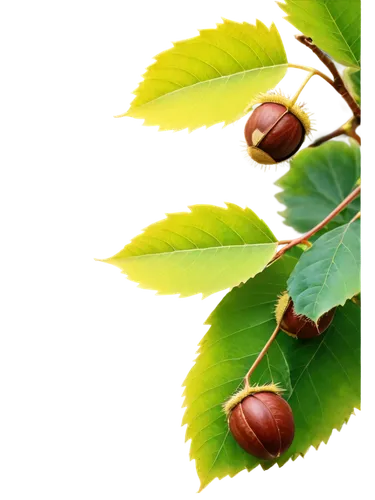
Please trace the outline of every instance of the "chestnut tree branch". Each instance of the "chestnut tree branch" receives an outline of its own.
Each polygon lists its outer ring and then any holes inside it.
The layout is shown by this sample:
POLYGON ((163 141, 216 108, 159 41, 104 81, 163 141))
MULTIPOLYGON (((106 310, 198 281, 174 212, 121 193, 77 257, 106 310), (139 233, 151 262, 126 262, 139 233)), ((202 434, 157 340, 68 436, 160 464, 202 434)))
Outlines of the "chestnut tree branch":
POLYGON ((338 72, 336 67, 332 60, 321 50, 317 46, 312 44, 312 39, 302 34, 294 36, 294 40, 300 45, 301 45, 312 52, 313 56, 325 66, 331 74, 333 79, 340 78, 339 72, 338 72))
MULTIPOLYGON (((331 72, 333 77, 333 81, 323 73, 312 68, 291 64, 288 66, 311 72, 301 89, 301 90, 312 76, 316 74, 320 76, 336 90, 345 100, 353 112, 353 117, 343 125, 334 131, 322 137, 310 145, 310 147, 315 147, 331 139, 344 134, 353 138, 360 144, 361 140, 356 131, 360 123, 361 110, 354 99, 348 91, 334 63, 323 51, 313 44, 311 39, 303 35, 299 35, 295 38, 303 44, 312 50, 331 72)), ((359 185, 324 219, 307 233, 299 237, 292 240, 280 240, 277 244, 284 245, 275 255, 271 260, 268 265, 278 259, 291 248, 302 243, 306 245, 311 246, 309 239, 326 225, 354 200, 360 194, 361 186, 359 185)), ((244 381, 245 388, 250 388, 250 377, 263 359, 269 348, 278 335, 280 329, 281 319, 272 334, 245 376, 244 381)), ((353 222, 359 218, 361 214, 359 211, 350 222, 353 222)))
MULTIPOLYGON (((344 134, 348 135, 357 141, 361 145, 363 141, 363 137, 356 132, 362 123, 362 114, 359 107, 353 99, 354 104, 359 108, 355 113, 343 123, 318 139, 308 145, 312 148, 341 135, 344 134)), ((307 72, 308 75, 301 86, 293 96, 291 100, 292 103, 296 101, 304 87, 310 79, 316 76, 330 85, 335 92, 341 97, 343 96, 342 89, 339 93, 339 89, 334 87, 334 80, 326 73, 308 64, 289 63, 288 68, 292 70, 303 71, 307 72)), ((338 76, 341 82, 342 81, 340 76, 338 76)))
POLYGON ((361 145, 363 141, 363 137, 355 131, 361 126, 362 118, 352 115, 350 118, 333 130, 329 132, 310 144, 309 147, 313 148, 322 144, 332 139, 341 135, 345 134, 351 137, 361 145))
POLYGON ((333 77, 333 83, 332 85, 335 89, 343 98, 347 103, 351 109, 354 116, 360 118, 361 114, 361 110, 360 108, 346 87, 343 80, 336 67, 333 61, 319 48, 313 43, 312 39, 304 35, 296 35, 296 39, 315 53, 315 54, 323 63, 328 68, 331 73, 333 77))
MULTIPOLYGON (((268 264, 269 265, 274 261, 279 258, 289 249, 300 243, 311 246, 311 243, 307 240, 327 224, 351 202, 355 199, 362 190, 362 185, 360 185, 345 198, 330 214, 311 230, 301 236, 290 241, 285 241, 279 242, 279 245, 283 245, 283 247, 268 264)), ((247 373, 244 378, 245 388, 250 388, 250 377, 263 358, 271 344, 275 339, 280 330, 281 319, 272 334, 247 373)), ((351 223, 358 219, 362 216, 362 211, 358 211, 349 223, 351 223)))
MULTIPOLYGON (((276 260, 282 256, 286 251, 295 246, 301 243, 306 243, 310 238, 327 224, 335 217, 345 208, 359 195, 361 190, 361 186, 358 186, 324 219, 311 230, 305 234, 291 241, 279 250, 271 260, 268 265, 269 265, 276 260)), ((357 214, 351 222, 352 222, 361 215, 357 214)))

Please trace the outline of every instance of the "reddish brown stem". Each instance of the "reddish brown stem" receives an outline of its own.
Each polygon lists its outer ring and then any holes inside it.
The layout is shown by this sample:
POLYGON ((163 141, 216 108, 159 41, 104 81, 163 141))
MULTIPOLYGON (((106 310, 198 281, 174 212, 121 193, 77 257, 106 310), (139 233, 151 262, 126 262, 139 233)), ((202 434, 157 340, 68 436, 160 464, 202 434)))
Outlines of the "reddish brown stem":
POLYGON ((315 53, 315 54, 323 63, 328 68, 331 73, 333 77, 333 86, 335 89, 343 98, 347 103, 351 109, 353 113, 353 115, 360 118, 361 114, 361 110, 360 108, 346 87, 343 80, 336 67, 334 63, 321 49, 314 45, 312 39, 304 35, 296 35, 296 39, 315 53))
POLYGON ((323 220, 311 230, 305 234, 293 240, 278 251, 270 262, 270 264, 282 256, 286 251, 295 246, 301 243, 304 243, 327 224, 335 217, 360 194, 361 186, 358 186, 323 220))
POLYGON ((360 125, 360 121, 358 117, 353 116, 350 120, 340 127, 332 132, 318 139, 312 143, 309 147, 316 147, 331 139, 332 139, 341 135, 346 135, 353 138, 357 141, 360 146, 361 142, 361 139, 356 132, 357 127, 360 125))
MULTIPOLYGON (((334 63, 323 51, 313 44, 311 39, 303 35, 296 36, 297 40, 312 50, 331 72, 333 77, 333 81, 323 74, 320 74, 345 100, 353 112, 353 116, 348 122, 332 132, 314 142, 310 147, 315 147, 331 139, 343 134, 347 135, 355 139, 360 145, 360 138, 356 132, 356 128, 359 127, 361 111, 355 100, 348 91, 334 63)), ((279 240, 278 245, 286 245, 279 250, 269 264, 281 257, 286 251, 297 245, 302 243, 311 246, 309 239, 327 224, 345 208, 360 194, 361 186, 358 186, 323 220, 306 234, 293 240, 279 240)), ((250 385, 250 377, 263 359, 269 348, 277 336, 280 330, 280 323, 278 323, 271 336, 259 354, 244 378, 244 384, 247 389, 250 385)), ((353 222, 361 216, 359 211, 351 222, 353 222)), ((295 64, 290 66, 298 67, 295 64)))

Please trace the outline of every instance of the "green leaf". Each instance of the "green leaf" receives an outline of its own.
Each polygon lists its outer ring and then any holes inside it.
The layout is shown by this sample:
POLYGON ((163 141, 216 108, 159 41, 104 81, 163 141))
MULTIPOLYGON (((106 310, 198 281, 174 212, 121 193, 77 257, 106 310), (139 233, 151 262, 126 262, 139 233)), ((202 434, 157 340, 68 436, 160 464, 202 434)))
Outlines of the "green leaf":
POLYGON ((159 125, 161 130, 180 130, 186 128, 193 130, 202 126, 209 126, 221 122, 228 124, 242 117, 247 112, 249 104, 257 94, 273 88, 285 75, 287 68, 287 59, 281 39, 274 24, 269 29, 258 20, 255 26, 245 23, 238 23, 224 19, 215 29, 201 30, 198 37, 174 43, 174 47, 154 57, 156 62, 149 67, 143 76, 144 80, 134 92, 136 96, 125 116, 144 119, 145 125, 159 125))
POLYGON ((315 322, 326 312, 338 305, 344 305, 347 300, 360 292, 360 222, 358 220, 337 228, 325 234, 316 240, 312 247, 303 254, 288 281, 288 291, 294 303, 294 307, 297 314, 305 315, 315 322))
MULTIPOLYGON (((295 156, 291 162, 290 170, 275 183, 284 190, 277 194, 276 198, 287 207, 280 213, 285 219, 284 223, 302 233, 309 231, 335 209, 335 207, 349 195, 356 186, 357 181, 360 176, 360 148, 353 142, 350 146, 343 142, 335 141, 330 141, 316 148, 308 148, 301 151, 295 156)), ((350 221, 359 210, 360 202, 358 197, 332 221, 325 229, 330 229, 337 227, 350 221)))
POLYGON ((253 276, 262 270, 274 255, 277 247, 276 239, 268 227, 249 208, 243 209, 233 204, 227 204, 228 209, 206 205, 197 205, 190 207, 191 212, 168 214, 167 218, 148 227, 120 252, 104 261, 118 266, 131 280, 138 282, 141 288, 156 290, 161 294, 179 294, 184 297, 199 293, 207 296, 220 290, 235 286, 253 276))
POLYGON ((359 105, 360 105, 361 101, 361 71, 354 68, 346 68, 343 73, 344 82, 348 89, 359 105))
POLYGON ((312 38, 314 43, 320 48, 326 52, 339 63, 348 66, 360 67, 361 6, 360 5, 360 0, 283 0, 286 2, 277 4, 289 15, 285 18, 300 31, 305 35, 312 38))
MULTIPOLYGON (((286 289, 286 280, 296 262, 295 258, 285 256, 240 287, 233 289, 220 303, 207 321, 211 326, 200 344, 199 355, 185 381, 184 404, 187 407, 182 424, 187 424, 186 440, 191 439, 190 457, 195 460, 202 490, 216 477, 221 478, 227 475, 233 476, 245 468, 251 470, 259 464, 259 460, 242 450, 229 432, 222 404, 241 387, 243 378, 274 330, 276 324, 274 312, 278 296, 286 289)), ((288 395, 291 391, 288 364, 276 338, 276 340, 252 376, 252 383, 260 385, 279 382, 288 395)))
MULTIPOLYGON (((310 446, 318 448, 321 442, 327 443, 331 434, 334 429, 340 430, 343 424, 347 422, 355 408, 360 409, 360 308, 350 301, 343 308, 339 307, 336 312, 333 323, 325 333, 314 339, 301 341, 292 339, 287 336, 278 337, 279 343, 285 354, 289 363, 292 387, 291 394, 286 398, 292 408, 295 422, 295 435, 292 445, 277 461, 279 466, 285 464, 290 458, 294 459, 301 455, 304 456, 310 446)), ((270 463, 262 466, 267 469, 274 464, 270 463)))

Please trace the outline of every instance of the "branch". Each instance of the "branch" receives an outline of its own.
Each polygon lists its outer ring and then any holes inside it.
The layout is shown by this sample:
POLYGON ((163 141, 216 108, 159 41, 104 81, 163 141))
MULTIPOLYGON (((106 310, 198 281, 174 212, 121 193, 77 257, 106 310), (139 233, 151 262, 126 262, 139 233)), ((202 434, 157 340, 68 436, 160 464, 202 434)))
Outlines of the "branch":
MULTIPOLYGON (((361 146, 363 142, 363 137, 356 132, 362 123, 362 113, 357 114, 357 109, 355 114, 354 114, 343 123, 334 129, 320 137, 313 142, 309 144, 309 147, 313 148, 343 134, 348 135, 358 142, 361 146)), ((308 73, 308 75, 299 89, 301 90, 306 83, 312 77, 317 76, 322 80, 329 84, 337 94, 342 97, 341 91, 337 88, 335 86, 334 80, 326 73, 308 64, 289 63, 287 67, 291 70, 300 71, 304 71, 308 73)), ((293 97, 291 102, 294 102, 298 98, 300 91, 297 91, 293 97)), ((354 104, 360 109, 353 99, 354 104)))
POLYGON ((360 194, 361 186, 358 186, 323 220, 306 234, 299 237, 293 240, 280 249, 271 260, 268 265, 269 265, 276 260, 282 256, 286 251, 295 246, 306 241, 310 238, 327 224, 335 217, 360 194))
MULTIPOLYGON (((295 36, 297 40, 311 49, 327 67, 332 74, 334 80, 332 80, 319 71, 312 68, 290 64, 288 66, 306 70, 310 72, 310 74, 296 96, 298 96, 300 92, 311 77, 315 74, 317 74, 326 80, 345 100, 353 112, 353 117, 347 122, 336 130, 312 143, 309 147, 315 147, 333 138, 343 134, 347 135, 355 139, 360 144, 361 140, 356 132, 356 128, 360 125, 361 110, 354 99, 348 91, 336 67, 333 62, 323 51, 313 44, 311 39, 303 35, 301 36, 295 36)), ((284 246, 279 250, 271 260, 268 265, 281 257, 286 251, 299 244, 303 243, 311 246, 309 239, 327 224, 345 208, 360 194, 361 186, 358 186, 323 220, 306 234, 293 240, 281 240, 277 243, 284 246)), ((245 389, 250 387, 250 378, 253 373, 260 363, 280 331, 280 320, 271 336, 259 354, 244 378, 245 389)), ((359 211, 350 222, 353 222, 361 216, 359 211)))
POLYGON ((354 116, 352 115, 349 119, 337 127, 310 144, 309 147, 314 148, 334 138, 344 134, 348 135, 354 139, 361 146, 363 141, 363 137, 355 131, 360 127, 362 121, 362 117, 354 116))
POLYGON ((336 67, 333 61, 322 50, 312 43, 312 39, 303 35, 296 35, 296 39, 301 43, 313 51, 318 58, 322 61, 332 74, 333 78, 333 86, 335 89, 343 98, 347 103, 351 109, 355 117, 357 117, 360 119, 361 114, 361 110, 355 100, 349 92, 346 87, 343 80, 336 67))
MULTIPOLYGON (((321 222, 306 234, 293 240, 280 240, 277 244, 286 244, 284 247, 280 249, 269 263, 269 265, 284 254, 287 250, 301 243, 311 245, 308 239, 321 229, 337 215, 359 195, 361 190, 361 186, 358 186, 321 222)), ((253 373, 260 363, 271 345, 276 338, 280 330, 281 318, 274 331, 245 376, 244 381, 245 388, 250 388, 250 378, 253 373)), ((350 222, 352 223, 360 217, 361 213, 359 211, 350 222)))

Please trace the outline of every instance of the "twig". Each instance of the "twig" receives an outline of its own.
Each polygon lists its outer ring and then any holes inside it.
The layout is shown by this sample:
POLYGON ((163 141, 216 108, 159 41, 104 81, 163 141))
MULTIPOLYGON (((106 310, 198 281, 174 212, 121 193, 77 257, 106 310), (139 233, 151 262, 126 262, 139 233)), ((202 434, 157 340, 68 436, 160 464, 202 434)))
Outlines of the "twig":
MULTIPOLYGON (((316 74, 320 76, 332 86, 345 100, 353 112, 353 117, 347 122, 336 130, 314 142, 310 147, 315 147, 333 138, 343 134, 347 135, 355 139, 360 145, 360 137, 356 134, 356 129, 360 124, 360 119, 361 111, 355 100, 347 90, 343 81, 333 62, 329 58, 323 51, 313 44, 311 39, 305 36, 296 36, 298 41, 310 48, 327 67, 333 75, 333 81, 323 73, 312 68, 291 64, 289 66, 310 72, 296 98, 310 78, 316 74)), ((312 229, 304 235, 293 240, 280 240, 277 245, 285 245, 275 255, 269 263, 269 265, 283 255, 286 251, 299 244, 303 243, 306 245, 311 246, 309 239, 327 224, 345 208, 360 194, 361 186, 358 186, 323 220, 312 229)), ((277 325, 271 336, 259 354, 244 378, 245 389, 250 387, 250 378, 253 373, 260 363, 280 331, 280 321, 277 325)), ((361 216, 359 211, 350 222, 353 222, 361 216)))
MULTIPOLYGON (((359 195, 361 190, 361 186, 358 186, 324 219, 317 225, 307 233, 293 240, 280 249, 275 255, 269 263, 269 265, 276 260, 282 256, 286 251, 295 246, 301 243, 308 241, 310 237, 316 233, 332 220, 335 217, 348 205, 359 195)), ((358 213, 357 215, 354 217, 358 217, 358 213)))
POLYGON ((344 82, 334 63, 320 48, 313 44, 312 39, 303 35, 296 35, 296 39, 315 53, 315 54, 329 70, 333 76, 333 80, 329 78, 323 73, 308 67, 291 64, 289 66, 311 72, 313 71, 320 76, 332 86, 343 98, 347 103, 353 113, 353 117, 343 125, 332 132, 320 138, 310 145, 310 147, 315 147, 320 145, 329 140, 342 135, 346 135, 356 140, 360 146, 361 142, 361 139, 356 130, 361 121, 361 109, 346 87, 344 82))
POLYGON ((312 143, 309 147, 316 147, 331 139, 332 139, 341 135, 346 135, 353 138, 357 141, 360 146, 361 142, 361 139, 356 132, 357 127, 360 125, 360 119, 356 116, 354 116, 343 125, 332 132, 318 139, 312 143))
POLYGON ((360 118, 361 114, 361 110, 355 100, 349 92, 345 85, 343 80, 336 67, 334 63, 321 49, 314 45, 312 39, 303 35, 296 35, 296 39, 315 53, 316 55, 330 71, 333 77, 333 83, 332 85, 335 89, 343 98, 347 103, 355 116, 360 118))

